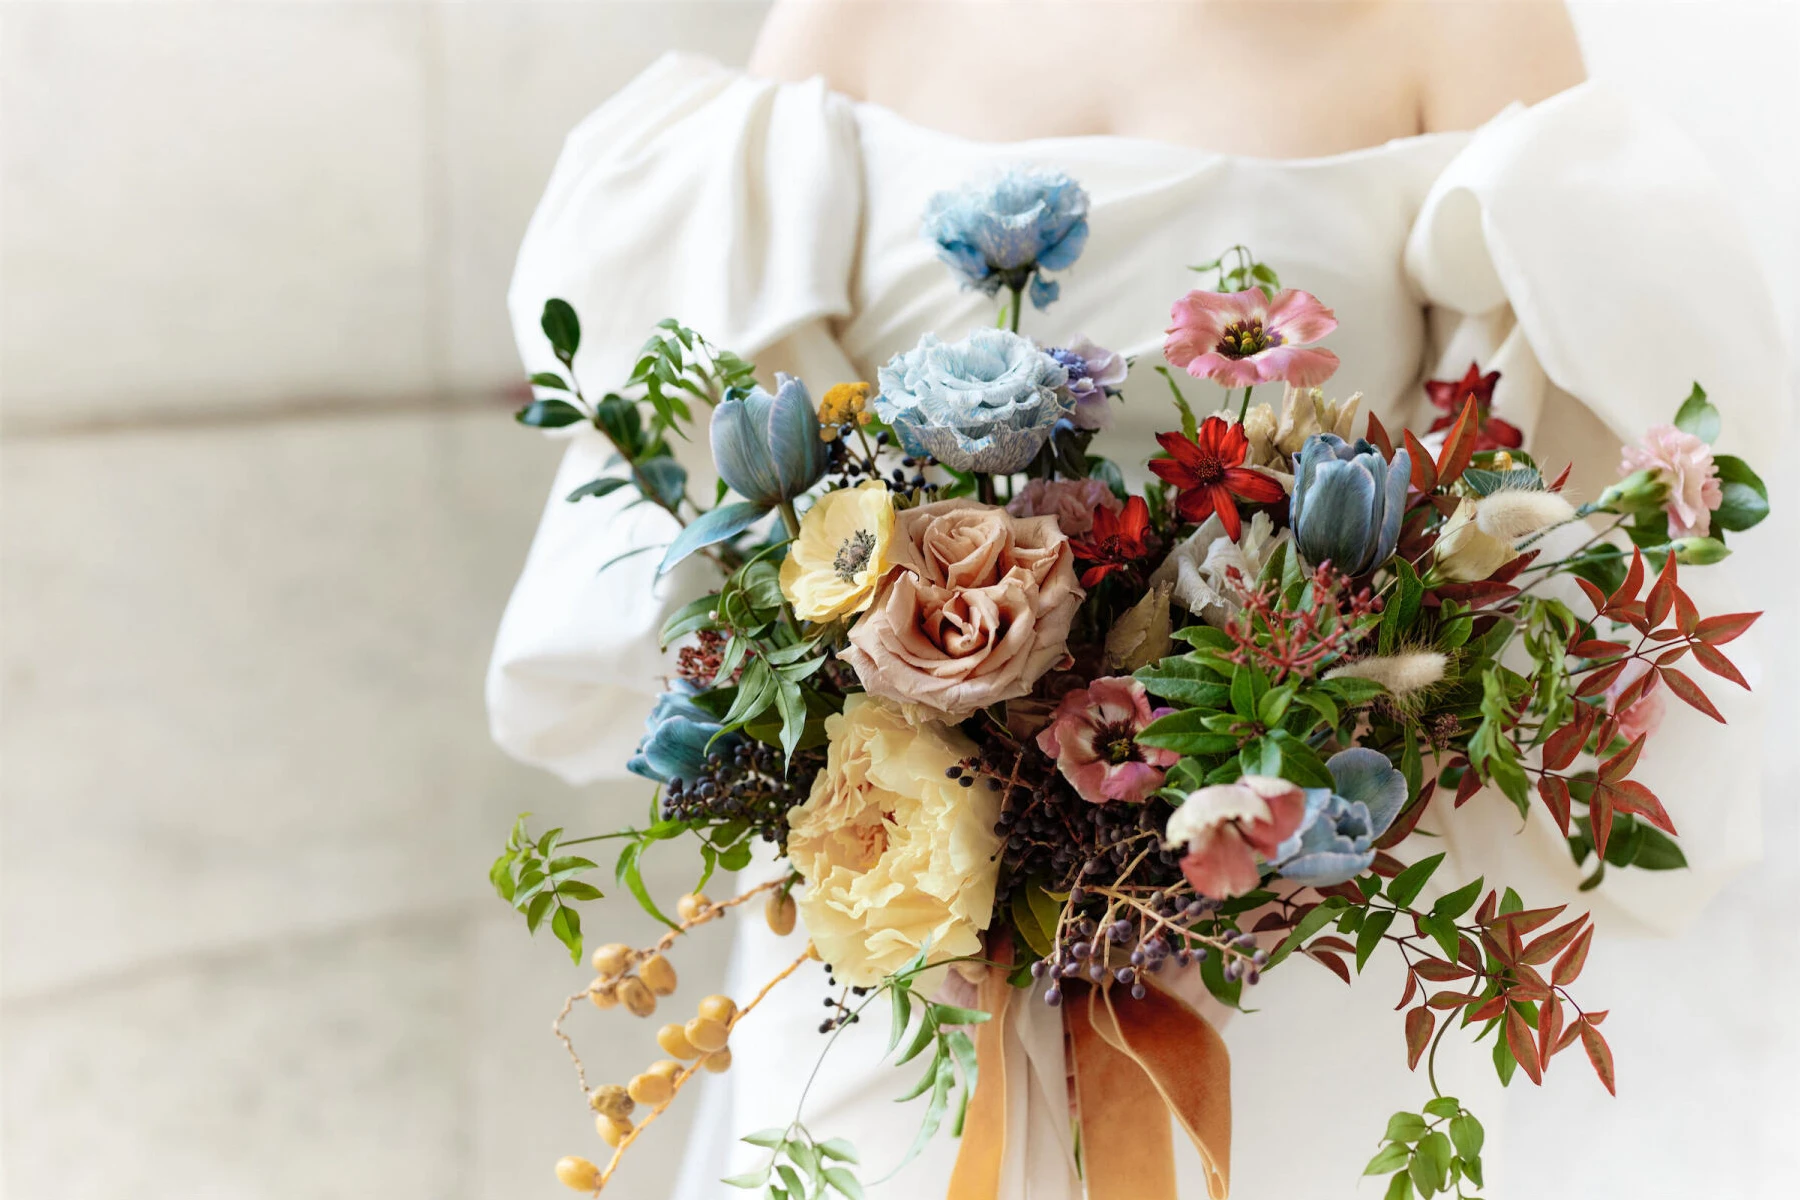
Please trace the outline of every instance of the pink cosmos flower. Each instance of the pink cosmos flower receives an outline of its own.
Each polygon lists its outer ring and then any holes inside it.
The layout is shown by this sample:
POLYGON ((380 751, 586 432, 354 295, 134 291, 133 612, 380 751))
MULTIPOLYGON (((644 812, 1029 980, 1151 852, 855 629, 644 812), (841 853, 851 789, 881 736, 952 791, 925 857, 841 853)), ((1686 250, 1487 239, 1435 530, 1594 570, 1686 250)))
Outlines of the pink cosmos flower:
POLYGON ((1030 480, 1006 506, 1007 512, 1018 517, 1053 516, 1064 534, 1074 539, 1093 530, 1095 511, 1103 510, 1116 515, 1123 511, 1123 504, 1104 482, 1091 478, 1082 480, 1030 480))
POLYGON ((1624 447, 1620 474, 1625 476, 1638 469, 1656 470, 1668 484, 1670 491, 1665 507, 1668 513, 1671 537, 1706 536, 1710 532, 1711 512, 1721 506, 1723 495, 1711 448, 1698 436, 1665 424, 1649 428, 1642 445, 1624 447))
POLYGON ((1163 784, 1164 769, 1180 759, 1176 752, 1138 745, 1136 735, 1150 722, 1173 711, 1168 708, 1152 709, 1146 688, 1131 677, 1105 677, 1064 695, 1049 724, 1036 738, 1043 752, 1055 758, 1060 771, 1083 799, 1096 804, 1112 800, 1140 803, 1163 784))
POLYGON ((1254 891, 1261 878, 1256 856, 1272 860, 1281 844, 1297 831, 1306 814, 1305 792, 1294 783, 1274 777, 1246 776, 1231 784, 1210 786, 1194 791, 1169 819, 1165 832, 1165 845, 1188 849, 1180 865, 1186 877, 1199 894, 1219 900, 1254 891))
POLYGON ((1617 709, 1617 702, 1621 694, 1650 669, 1643 659, 1633 659, 1606 689, 1605 698, 1608 712, 1617 717, 1619 732, 1628 742, 1644 735, 1654 735, 1661 724, 1665 713, 1666 698, 1660 686, 1660 679, 1653 680, 1641 697, 1622 712, 1617 709))
POLYGON ((1175 303, 1164 349, 1166 360, 1197 378, 1209 378, 1228 388, 1249 386, 1278 379, 1298 387, 1314 387, 1328 379, 1339 366, 1339 358, 1327 349, 1303 348, 1331 333, 1338 326, 1334 314, 1309 293, 1284 288, 1270 300, 1258 287, 1236 293, 1193 291, 1175 303))

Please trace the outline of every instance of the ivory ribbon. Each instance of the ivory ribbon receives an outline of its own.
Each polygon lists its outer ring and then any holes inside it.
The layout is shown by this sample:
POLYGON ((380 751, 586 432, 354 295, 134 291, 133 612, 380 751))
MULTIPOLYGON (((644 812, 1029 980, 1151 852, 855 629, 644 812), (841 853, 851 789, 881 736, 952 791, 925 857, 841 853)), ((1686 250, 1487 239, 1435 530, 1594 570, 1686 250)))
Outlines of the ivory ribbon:
MULTIPOLYGON (((1177 1200, 1170 1116, 1179 1124, 1202 1156, 1211 1200, 1223 1200, 1229 1194, 1230 1106, 1228 1053, 1221 1038, 1206 1019, 1180 999, 1151 984, 1144 1000, 1114 1000, 1110 989, 1065 980, 1063 1012, 1079 1112, 1083 1172, 1088 1200, 1177 1200)), ((981 1004, 993 1017, 977 1029, 977 1086, 968 1108, 947 1200, 999 1200, 1000 1174, 1006 1151, 1007 1101, 1004 1026, 1012 989, 1002 970, 990 969, 980 988, 981 1004)))

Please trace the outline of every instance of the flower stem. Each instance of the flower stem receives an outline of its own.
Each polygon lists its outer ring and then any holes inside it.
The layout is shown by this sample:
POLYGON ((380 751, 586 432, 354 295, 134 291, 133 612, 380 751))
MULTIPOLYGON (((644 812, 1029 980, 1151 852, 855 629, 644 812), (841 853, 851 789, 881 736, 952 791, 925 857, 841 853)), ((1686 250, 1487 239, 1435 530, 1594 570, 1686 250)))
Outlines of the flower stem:
POLYGON ((1244 421, 1247 411, 1254 385, 1245 387, 1237 418, 1237 423, 1241 425, 1244 421))
POLYGON ((1022 304, 1025 287, 1024 280, 1010 287, 1011 297, 1009 316, 1010 329, 1015 335, 1019 332, 1022 313, 1022 304))
POLYGON ((792 500, 782 500, 779 506, 779 510, 785 527, 790 539, 797 539, 800 531, 800 522, 792 500))
POLYGON ((993 477, 985 473, 976 473, 975 480, 978 498, 982 503, 992 505, 996 503, 993 477))

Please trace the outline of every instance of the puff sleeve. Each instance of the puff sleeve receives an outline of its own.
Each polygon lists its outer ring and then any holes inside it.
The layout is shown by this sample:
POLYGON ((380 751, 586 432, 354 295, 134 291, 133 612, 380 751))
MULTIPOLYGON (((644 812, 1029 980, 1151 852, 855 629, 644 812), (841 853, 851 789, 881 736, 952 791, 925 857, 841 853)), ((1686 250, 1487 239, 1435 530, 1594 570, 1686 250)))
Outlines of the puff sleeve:
MULTIPOLYGON (((675 316, 722 348, 829 383, 855 376, 831 335, 831 321, 846 316, 860 210, 860 173, 854 110, 817 80, 789 86, 762 81, 693 56, 668 55, 626 86, 571 133, 525 236, 508 296, 512 321, 526 371, 561 370, 538 324, 545 300, 558 296, 574 305, 583 326, 574 372, 590 396, 622 384, 657 320, 675 316)), ((577 425, 498 633, 485 687, 492 735, 505 751, 577 783, 620 776, 668 668, 656 642, 667 614, 716 584, 703 560, 693 558, 659 581, 654 575, 660 554, 631 552, 668 543, 676 530, 672 518, 625 490, 568 504, 568 492, 601 475, 622 470, 597 431, 577 425)), ((698 477, 709 464, 689 462, 698 477)))
MULTIPOLYGON (((1757 461, 1757 448, 1776 444, 1787 365, 1774 305, 1724 190, 1696 149, 1676 131, 1591 83, 1528 109, 1511 110, 1478 132, 1430 188, 1406 247, 1406 272, 1431 309, 1437 353, 1430 375, 1457 378, 1472 360, 1503 373, 1493 411, 1525 431, 1527 448, 1552 472, 1573 457, 1578 502, 1616 475, 1619 442, 1637 442, 1649 426, 1667 422, 1698 380, 1724 415, 1719 449, 1757 461)), ((1609 871, 1603 887, 1580 898, 1616 921, 1672 933, 1696 917, 1704 901, 1760 853, 1763 701, 1706 674, 1703 685, 1730 722, 1722 727, 1670 697, 1664 727, 1647 745, 1636 776, 1661 797, 1678 830, 1690 869, 1677 872, 1609 871)), ((1435 811, 1460 878, 1502 877, 1539 903, 1572 898, 1579 878, 1550 815, 1536 802, 1521 834, 1513 807, 1497 796, 1482 796, 1454 813, 1435 811)), ((1682 577, 1703 614, 1759 608, 1743 594, 1736 559, 1682 577)), ((1732 656, 1755 685, 1763 676, 1755 631, 1731 646, 1732 656)), ((1767 553, 1756 532, 1743 536, 1740 547, 1767 553)), ((1589 611, 1571 587, 1577 611, 1589 611)))

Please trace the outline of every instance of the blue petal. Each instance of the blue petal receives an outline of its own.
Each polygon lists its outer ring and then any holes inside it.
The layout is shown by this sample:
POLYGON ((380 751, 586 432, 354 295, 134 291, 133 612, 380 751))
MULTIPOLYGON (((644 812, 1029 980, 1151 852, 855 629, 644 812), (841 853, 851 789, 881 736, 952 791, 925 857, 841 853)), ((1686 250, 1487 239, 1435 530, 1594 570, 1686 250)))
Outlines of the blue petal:
POLYGON ((1374 863, 1374 850, 1362 853, 1334 851, 1306 854, 1281 866, 1280 873, 1283 877, 1308 886, 1321 887, 1344 883, 1364 873, 1374 863))
POLYGON ((1338 570, 1353 576, 1363 572, 1376 532, 1372 523, 1376 484, 1366 469, 1358 463, 1327 459, 1314 468, 1304 503, 1300 507, 1295 531, 1301 550, 1309 562, 1316 564, 1329 559, 1338 570))
POLYGON ((769 453, 780 484, 782 498, 790 500, 806 491, 822 476, 826 464, 825 443, 821 436, 817 414, 806 388, 799 379, 778 374, 778 389, 769 411, 768 437, 769 453))
POLYGON ((1394 554, 1405 509, 1405 500, 1411 472, 1410 453, 1401 448, 1388 466, 1380 537, 1374 566, 1384 563, 1394 554))
POLYGON ((1088 223, 1085 218, 1076 222, 1062 238, 1054 244, 1046 247, 1038 254, 1037 262, 1040 267, 1050 270, 1061 270, 1072 266, 1083 250, 1089 233, 1088 223))
POLYGON ((1335 780, 1334 792, 1349 802, 1364 804, 1369 815, 1370 837, 1378 838, 1390 827, 1404 806, 1408 797, 1408 788, 1404 774, 1396 769, 1385 755, 1372 749, 1360 747, 1341 751, 1331 757, 1325 764, 1335 780))
POLYGON ((1046 309, 1059 298, 1060 290, 1059 283, 1045 278, 1040 272, 1033 275, 1030 284, 1030 299, 1035 308, 1041 311, 1046 309))
POLYGON ((767 415, 775 400, 765 391, 756 387, 744 398, 721 401, 713 415, 710 440, 718 475, 739 495, 766 508, 774 507, 782 497, 781 481, 774 468, 766 441, 767 415))

